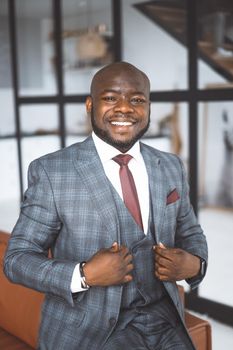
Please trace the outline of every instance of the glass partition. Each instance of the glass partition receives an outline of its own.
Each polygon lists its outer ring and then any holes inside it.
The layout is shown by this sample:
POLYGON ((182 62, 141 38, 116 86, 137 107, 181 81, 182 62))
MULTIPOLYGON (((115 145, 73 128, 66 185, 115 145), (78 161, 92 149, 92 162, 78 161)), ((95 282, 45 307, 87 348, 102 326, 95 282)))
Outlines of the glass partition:
POLYGON ((44 104, 40 105, 36 104, 30 105, 24 105, 20 107, 20 112, 21 130, 23 135, 35 135, 54 134, 59 134, 58 115, 58 106, 51 104, 44 104))
POLYGON ((93 75, 100 67, 113 61, 113 38, 111 1, 105 0, 96 1, 92 0, 81 1, 65 0, 63 3, 63 29, 62 33, 63 57, 64 88, 66 94, 85 94, 89 92, 90 82, 93 75))
POLYGON ((73 143, 79 142, 83 140, 87 137, 87 135, 91 133, 92 128, 91 126, 91 122, 86 112, 86 108, 84 103, 75 103, 73 104, 69 104, 65 105, 65 114, 66 136, 66 144, 67 146, 73 143))
POLYGON ((19 212, 19 205, 20 191, 18 178, 19 178, 18 156, 17 151, 17 144, 15 139, 0 140, 0 165, 1 163, 0 179, 0 230, 11 231, 17 219, 19 212))
POLYGON ((0 123, 0 162, 1 166, 0 177, 0 230, 11 232, 17 218, 19 211, 19 197, 20 199, 19 176, 18 158, 17 147, 17 142, 14 138, 16 129, 15 126, 14 99, 12 85, 12 75, 10 53, 9 25, 8 22, 8 2, 5 0, 1 0, 0 5, 0 104, 1 108, 0 123))
POLYGON ((0 70, 0 104, 1 108, 0 127, 0 136, 9 136, 15 134, 15 126, 14 103, 14 99, 12 85, 12 75, 10 53, 9 27, 8 22, 8 8, 6 0, 2 0, 0 7, 0 70))
POLYGON ((232 275, 233 257, 232 253, 233 239, 233 135, 233 102, 208 102, 199 104, 199 208, 199 219, 206 235, 209 246, 209 266, 206 277, 200 287, 199 294, 204 297, 233 307, 233 296, 231 290, 231 279, 228 277, 232 275), (218 283, 216 283, 216 276, 218 276, 218 283))
POLYGON ((54 24, 52 17, 52 0, 26 0, 22 1, 18 0, 16 3, 16 12, 17 20, 16 24, 17 36, 17 46, 19 85, 19 94, 28 96, 31 95, 47 95, 56 94, 55 66, 56 60, 54 46, 53 28, 54 24))
POLYGON ((171 152, 177 154, 182 160, 188 169, 189 146, 188 145, 188 108, 187 103, 159 103, 151 102, 151 118, 150 127, 142 141, 150 145, 163 151, 171 152))
POLYGON ((27 186, 27 172, 30 162, 37 158, 46 154, 49 153, 56 151, 61 148, 60 147, 60 141, 58 136, 53 136, 48 135, 50 136, 32 137, 27 137, 22 139, 22 159, 23 175, 23 179, 24 191, 26 190, 27 186))

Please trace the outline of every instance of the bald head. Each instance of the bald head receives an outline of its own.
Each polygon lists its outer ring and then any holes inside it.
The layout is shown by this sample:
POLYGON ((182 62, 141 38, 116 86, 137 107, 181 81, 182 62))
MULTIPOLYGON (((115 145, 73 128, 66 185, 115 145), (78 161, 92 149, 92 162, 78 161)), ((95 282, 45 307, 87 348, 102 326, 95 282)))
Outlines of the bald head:
POLYGON ((100 137, 105 142, 116 148, 123 153, 127 151, 142 137, 149 127, 150 115, 150 85, 148 77, 141 71, 131 64, 124 62, 117 62, 104 67, 96 73, 92 81, 91 88, 91 96, 87 96, 86 105, 87 112, 91 117, 92 126, 96 135, 100 137))
POLYGON ((92 80, 90 92, 92 96, 96 91, 97 88, 98 90, 100 86, 107 81, 112 79, 117 76, 129 82, 137 80, 144 84, 145 88, 145 93, 149 94, 150 88, 150 83, 149 79, 146 74, 131 64, 126 62, 115 62, 104 67, 97 72, 94 76, 92 80))

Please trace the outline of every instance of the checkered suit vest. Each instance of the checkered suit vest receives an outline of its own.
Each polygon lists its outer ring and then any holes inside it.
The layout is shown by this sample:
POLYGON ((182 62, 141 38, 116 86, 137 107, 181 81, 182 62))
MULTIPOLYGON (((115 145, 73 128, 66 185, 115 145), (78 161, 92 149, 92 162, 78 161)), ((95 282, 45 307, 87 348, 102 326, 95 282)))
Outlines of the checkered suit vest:
POLYGON ((121 306, 121 310, 130 308, 131 309, 138 306, 147 306, 155 303, 162 299, 167 294, 161 282, 154 276, 154 256, 153 245, 156 244, 153 223, 152 211, 150 207, 149 223, 147 235, 146 236, 134 220, 132 216, 115 190, 113 190, 113 196, 116 204, 120 226, 120 234, 121 244, 128 247, 133 256, 134 271, 133 272, 133 281, 124 285, 121 306))

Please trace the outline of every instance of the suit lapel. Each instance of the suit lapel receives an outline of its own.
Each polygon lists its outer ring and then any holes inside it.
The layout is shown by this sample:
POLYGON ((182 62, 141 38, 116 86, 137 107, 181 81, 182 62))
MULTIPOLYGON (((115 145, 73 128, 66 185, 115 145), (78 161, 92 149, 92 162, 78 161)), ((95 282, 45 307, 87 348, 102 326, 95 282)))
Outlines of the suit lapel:
POLYGON ((118 217, 114 199, 110 188, 109 181, 106 176, 101 162, 91 137, 89 137, 80 145, 77 153, 74 158, 74 165, 80 177, 89 193, 94 205, 107 229, 110 233, 112 237, 113 241, 120 243, 120 234, 118 217))
MULTIPOLYGON (((79 175, 93 200, 93 204, 96 208, 110 234, 114 240, 120 243, 120 232, 117 211, 114 199, 111 191, 111 187, 104 171, 93 141, 91 136, 80 145, 78 150, 74 157, 74 165, 79 175)), ((161 159, 157 156, 145 145, 141 144, 141 151, 144 159, 148 174, 150 192, 153 214, 156 239, 157 243, 163 242, 161 235, 163 220, 166 206, 167 186, 166 178, 161 159)))
POLYGON ((165 172, 163 171, 163 167, 161 159, 153 153, 152 154, 151 150, 142 144, 141 145, 141 152, 143 156, 147 170, 148 174, 149 186, 152 206, 154 222, 155 230, 156 242, 159 243, 160 241, 163 242, 161 235, 163 221, 166 205, 166 197, 167 193, 166 186, 166 181, 165 172))

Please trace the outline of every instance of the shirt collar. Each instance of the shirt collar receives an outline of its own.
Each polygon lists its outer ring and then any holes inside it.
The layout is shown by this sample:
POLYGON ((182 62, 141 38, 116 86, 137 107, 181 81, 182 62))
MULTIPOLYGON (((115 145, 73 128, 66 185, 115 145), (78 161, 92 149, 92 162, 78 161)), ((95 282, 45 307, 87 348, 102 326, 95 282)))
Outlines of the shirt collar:
MULTIPOLYGON (((98 154, 100 158, 102 163, 104 163, 110 160, 117 155, 122 153, 120 151, 107 143, 101 139, 93 132, 92 133, 92 137, 98 154)), ((128 152, 127 150, 127 154, 131 155, 135 160, 141 162, 142 160, 142 156, 140 150, 140 144, 138 140, 128 152)))

